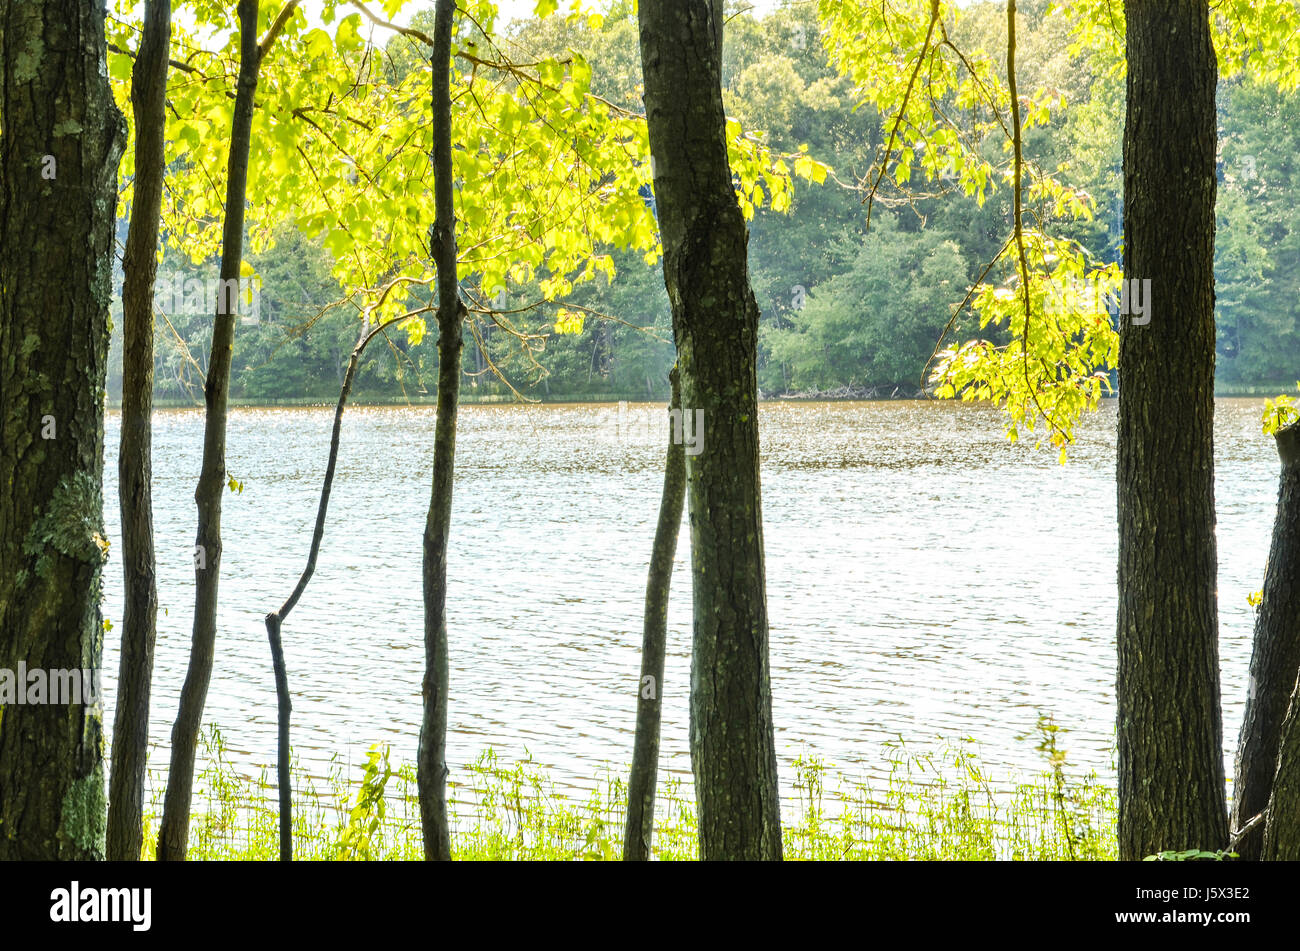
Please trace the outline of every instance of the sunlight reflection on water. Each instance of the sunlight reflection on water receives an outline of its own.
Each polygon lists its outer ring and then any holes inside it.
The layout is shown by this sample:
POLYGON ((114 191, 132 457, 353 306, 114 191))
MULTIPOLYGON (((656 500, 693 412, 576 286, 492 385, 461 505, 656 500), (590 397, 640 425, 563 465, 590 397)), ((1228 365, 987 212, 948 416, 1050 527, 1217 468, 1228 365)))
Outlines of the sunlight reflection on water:
MULTIPOLYGON (((776 741, 787 788, 795 755, 814 752, 851 775, 882 776, 882 743, 901 734, 911 748, 938 748, 938 738, 976 737, 991 771, 1038 770, 1032 734, 1038 711, 1054 712, 1072 763, 1112 775, 1115 592, 1114 401, 1085 421, 1068 465, 1058 466, 1054 452, 1006 442, 998 414, 983 408, 903 401, 870 403, 769 403, 762 405, 763 491, 776 741)), ((451 677, 449 756, 453 772, 491 745, 506 763, 530 753, 563 786, 590 788, 608 766, 620 774, 630 757, 646 566, 662 480, 661 406, 464 406, 461 415, 449 574, 451 677)), ((429 493, 434 411, 433 407, 349 409, 327 530, 315 578, 284 629, 297 755, 312 772, 324 776, 334 752, 357 764, 374 741, 390 741, 395 757, 413 763, 420 724, 422 667, 421 538, 429 493)), ((220 632, 205 721, 220 724, 233 761, 249 776, 274 766, 276 705, 263 616, 283 601, 303 568, 328 446, 332 409, 233 409, 229 429, 229 470, 246 488, 224 500, 220 632)), ((1276 499, 1278 459, 1257 425, 1262 400, 1218 400, 1216 431, 1225 747, 1236 743, 1254 618, 1245 597, 1261 585, 1276 499)), ((163 411, 155 416, 155 510, 161 607, 152 713, 152 769, 162 768, 188 654, 193 585, 194 485, 200 462, 202 413, 163 411)), ((688 775, 689 541, 683 533, 675 572, 665 693, 663 766, 688 775)), ((105 718, 113 718, 121 615, 121 562, 110 557, 103 613, 117 626, 105 645, 105 718)), ((108 417, 105 499, 113 553, 121 552, 116 497, 117 413, 108 417)))

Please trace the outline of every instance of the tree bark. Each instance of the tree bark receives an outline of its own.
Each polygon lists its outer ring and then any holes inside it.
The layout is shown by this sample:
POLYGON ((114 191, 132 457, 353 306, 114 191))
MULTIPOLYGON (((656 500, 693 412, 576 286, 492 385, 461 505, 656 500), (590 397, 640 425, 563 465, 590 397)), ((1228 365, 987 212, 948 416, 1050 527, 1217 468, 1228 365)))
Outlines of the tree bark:
POLYGON ((430 248, 437 267, 438 303, 438 384, 431 497, 423 539, 423 592, 425 616, 425 674, 423 684, 423 714, 417 757, 417 780, 426 860, 450 860, 452 856, 446 805, 446 775, 447 692, 449 685, 448 637, 446 620, 447 548, 450 529, 454 480, 454 462, 465 308, 459 297, 451 141, 450 71, 454 0, 436 0, 432 58, 433 163, 435 182, 435 221, 430 248))
POLYGON ((1259 858, 1269 861, 1300 861, 1300 681, 1289 699, 1289 707, 1282 728, 1275 774, 1272 781, 1271 794, 1263 825, 1259 858))
MULTIPOLYGON (((222 554, 221 531, 222 498, 226 488, 226 441, 228 386, 237 315, 227 292, 218 295, 205 393, 205 430, 201 473, 195 495, 198 512, 198 528, 195 543, 195 603, 190 660, 172 733, 170 764, 157 850, 159 861, 184 860, 186 856, 195 760, 201 724, 215 653, 219 576, 222 554)), ((231 132, 220 279, 224 289, 240 279, 248 168, 255 94, 261 55, 257 40, 258 0, 238 0, 241 56, 231 132)))
POLYGON ((1278 509, 1257 623, 1250 686, 1238 755, 1233 828, 1247 827, 1234 846, 1242 859, 1300 860, 1300 680, 1300 579, 1296 578, 1300 567, 1300 423, 1279 430, 1275 436, 1282 465, 1278 509), (1263 822, 1250 823, 1264 808, 1263 822))
POLYGON ((1135 325, 1122 316, 1117 479, 1119 541, 1117 655, 1120 858, 1134 860, 1164 850, 1225 848, 1228 839, 1220 705, 1213 453, 1215 159, 1217 64, 1210 34, 1207 0, 1182 0, 1161 4, 1127 0, 1126 10, 1127 113, 1124 137, 1125 229, 1124 271, 1126 279, 1151 280, 1150 323, 1135 325))
MULTIPOLYGON (((1247 701, 1240 735, 1235 769, 1232 828, 1239 831, 1268 806, 1278 765, 1283 724, 1300 671, 1300 425, 1292 425, 1277 432, 1275 437, 1282 464, 1278 506, 1261 602, 1256 622, 1247 701)), ((1239 838, 1233 848, 1243 860, 1260 858, 1265 829, 1260 823, 1239 838)))
MULTIPOLYGON (((686 480, 684 440, 675 439, 670 415, 669 435, 660 508, 649 567, 644 610, 642 655, 633 757, 628 786, 628 802, 623 855, 625 861, 646 861, 651 859, 658 757, 660 746, 662 696, 667 640, 667 615, 672 574, 684 505, 686 480)), ((670 374, 671 392, 669 410, 682 411, 678 368, 674 366, 670 374)))
POLYGON ((131 92, 135 132, 135 179, 130 225, 124 253, 122 406, 118 470, 123 552, 124 599, 117 702, 114 722, 107 830, 108 859, 118 861, 139 861, 143 837, 142 820, 157 609, 156 571, 151 498, 151 425, 154 373, 153 287, 157 270, 157 248, 165 165, 164 141, 167 71, 171 29, 171 0, 148 0, 141 43, 133 69, 131 92))
POLYGON ((733 189, 727 154, 721 84, 722 0, 662 0, 639 7, 639 26, 650 149, 655 163, 654 188, 664 252, 664 278, 671 306, 681 377, 682 416, 690 420, 703 411, 703 442, 686 452, 687 491, 690 516, 694 612, 690 710, 690 740, 698 806, 700 854, 703 859, 779 859, 782 855, 779 794, 770 693, 768 637, 760 495, 756 367, 758 308, 747 276, 747 229, 733 189))
POLYGON ((0 860, 91 860, 104 858, 106 821, 101 709, 96 688, 102 653, 101 572, 108 545, 103 536, 103 422, 118 164, 126 133, 107 81, 104 0, 8 0, 0 30, 0 477, 0 663, 1 692, 0 709, 0 860), (16 703, 16 690, 36 701, 28 676, 19 680, 20 664, 33 670, 79 672, 58 699, 48 681, 41 702, 16 703))

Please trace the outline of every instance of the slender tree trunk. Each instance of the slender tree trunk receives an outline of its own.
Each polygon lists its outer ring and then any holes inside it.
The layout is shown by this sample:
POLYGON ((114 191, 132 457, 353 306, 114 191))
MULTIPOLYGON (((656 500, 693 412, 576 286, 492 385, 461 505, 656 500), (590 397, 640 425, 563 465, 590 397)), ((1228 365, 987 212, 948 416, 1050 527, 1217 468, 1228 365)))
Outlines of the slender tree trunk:
POLYGON ((448 640, 446 618, 447 556, 454 482, 454 462, 465 308, 459 297, 451 146, 450 75, 454 0, 436 0, 432 58, 433 163, 435 182, 435 222, 430 250, 437 267, 438 301, 438 387, 431 496, 423 539, 423 592, 425 616, 425 673, 423 685, 423 715, 417 757, 417 779, 426 860, 450 860, 452 856, 446 805, 446 775, 447 694, 449 683, 448 640))
POLYGON ((314 572, 322 541, 340 444, 342 419, 360 355, 372 335, 366 334, 358 343, 351 355, 336 406, 326 469, 319 498, 318 509, 306 565, 290 595, 278 611, 268 614, 265 618, 277 697, 277 778, 279 805, 280 861, 292 861, 292 790, 290 772, 290 734, 292 706, 281 636, 282 624, 299 601, 314 572))
POLYGON ((198 527, 195 544, 195 606, 190 660, 171 739, 171 758, 157 851, 159 861, 184 860, 186 856, 195 758, 215 653, 219 576, 222 555, 221 532, 222 497, 226 489, 226 438, 228 388, 237 314, 226 288, 237 286, 241 271, 247 178, 255 94, 261 57, 257 38, 258 0, 238 0, 241 57, 232 122, 220 277, 222 290, 218 297, 205 391, 206 410, 202 468, 195 496, 198 509, 198 527))
POLYGON ((684 440, 677 439, 671 417, 671 410, 682 411, 678 370, 675 365, 670 374, 671 391, 669 436, 660 509, 650 562, 645 599, 642 656, 633 757, 628 786, 628 805, 623 856, 626 861, 645 861, 651 859, 658 758, 660 746, 662 696, 667 640, 667 614, 673 567, 684 506, 686 477, 684 440))
POLYGON ((139 861, 142 847, 142 820, 157 607, 151 488, 151 425, 154 373, 153 287, 157 269, 157 249, 165 160, 164 141, 167 72, 171 27, 171 0, 148 0, 142 38, 133 70, 131 92, 135 131, 135 174, 130 226, 124 254, 122 411, 118 469, 123 551, 124 600, 117 702, 114 723, 107 831, 108 859, 119 861, 139 861))
POLYGON ((1174 0, 1161 4, 1127 0, 1127 114, 1124 138, 1125 216, 1125 279, 1151 281, 1149 324, 1125 324, 1121 334, 1118 454, 1119 600, 1117 634, 1118 659, 1119 845, 1121 858, 1132 860, 1163 850, 1224 848, 1228 837, 1222 747, 1218 653, 1217 572, 1213 470, 1214 283, 1213 272, 1216 136, 1215 92, 1217 69, 1205 0, 1174 0))
POLYGON ((705 859, 779 859, 782 854, 779 794, 771 705, 759 467, 756 362, 759 311, 747 275, 747 229, 734 192, 727 155, 721 85, 722 0, 661 0, 639 7, 639 26, 650 149, 655 163, 655 194, 664 251, 664 278, 671 306, 681 377, 682 417, 692 422, 703 413, 703 428, 686 448, 687 495, 690 513, 694 610, 690 738, 699 814, 700 855, 705 859))
MULTIPOLYGON (((1234 781, 1233 830, 1240 830, 1268 806, 1278 765, 1282 727, 1300 671, 1300 424, 1281 429, 1275 436, 1282 465, 1278 505, 1262 598, 1257 617, 1249 682, 1250 686, 1239 740, 1234 781)), ((1262 822, 1241 836, 1233 847, 1242 859, 1259 859, 1264 836, 1262 822)))
POLYGON ((409 318, 411 314, 407 313, 382 322, 372 329, 363 331, 348 360, 336 406, 326 467, 319 498, 318 509, 306 565, 290 595, 278 610, 265 617, 277 696, 277 775, 279 799, 280 860, 292 861, 292 791, 290 779, 290 720, 292 708, 281 636, 282 624, 299 601, 314 573, 323 538, 340 445, 342 420, 360 359, 368 344, 379 334, 393 324, 409 318))
POLYGON ((117 172, 125 131, 107 81, 104 0, 7 0, 0 15, 0 448, 0 808, 0 860, 91 860, 104 858, 106 813, 101 709, 96 689, 102 653, 101 571, 105 556, 102 490, 105 390, 117 172), (78 672, 73 681, 49 677, 56 670, 78 672))

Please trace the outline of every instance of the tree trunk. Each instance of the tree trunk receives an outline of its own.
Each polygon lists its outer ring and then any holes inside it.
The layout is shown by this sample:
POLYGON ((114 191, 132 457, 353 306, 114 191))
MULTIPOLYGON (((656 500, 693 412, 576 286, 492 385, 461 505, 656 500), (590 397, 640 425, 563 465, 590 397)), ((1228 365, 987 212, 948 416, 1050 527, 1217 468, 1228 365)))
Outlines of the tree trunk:
POLYGON ((1217 573, 1213 472, 1214 282, 1213 273, 1216 137, 1215 91, 1218 67, 1210 35, 1207 0, 1183 0, 1162 4, 1127 0, 1127 114, 1124 138, 1125 218, 1125 279, 1151 280, 1152 296, 1149 323, 1135 326, 1122 317, 1117 480, 1119 544, 1118 672, 1119 844, 1121 858, 1133 861, 1162 850, 1221 849, 1227 844, 1218 654, 1217 573))
POLYGON ((278 786, 280 861, 292 861, 292 792, 290 776, 290 731, 292 706, 281 636, 282 625, 299 601, 313 576, 322 542, 340 446, 342 421, 360 359, 369 343, 390 326, 413 315, 408 313, 386 320, 371 329, 364 329, 348 360, 337 401, 325 471, 320 492, 316 517, 306 565, 290 595, 278 610, 265 617, 277 696, 277 782, 278 786))
POLYGON ((1289 708, 1282 727, 1276 770, 1264 823, 1259 858, 1269 861, 1300 861, 1300 682, 1289 698, 1289 708))
POLYGON ((454 0, 436 0, 432 61, 433 162, 435 181, 435 222, 430 249, 437 268, 438 298, 438 385, 431 498, 423 539, 423 592, 425 615, 425 673, 423 685, 423 715, 417 757, 417 779, 426 860, 450 860, 452 856, 446 805, 446 743, 449 670, 446 616, 447 559, 454 481, 454 462, 465 308, 459 297, 451 145, 450 78, 454 0))
POLYGON ((779 859, 782 854, 779 795, 771 706, 759 470, 756 365, 758 309, 747 275, 747 229, 733 189, 727 155, 721 85, 722 0, 661 0, 638 8, 649 142, 655 169, 654 187, 664 251, 664 278, 671 306, 681 377, 682 418, 692 423, 702 411, 704 428, 685 449, 691 535, 694 612, 690 739, 698 805, 700 853, 703 859, 779 859))
POLYGON ((102 475, 109 302, 111 294, 117 168, 124 144, 124 126, 107 83, 104 0, 8 0, 0 33, 0 375, 0 601, 0 860, 88 860, 104 858, 106 821, 101 710, 96 688, 102 652, 101 571, 108 547, 103 535, 102 475), (78 672, 58 688, 48 679, 55 670, 78 672), (47 680, 39 696, 20 664, 47 680), (29 703, 16 703, 18 690, 29 703))
POLYGON ((660 511, 652 550, 645 598, 642 655, 633 757, 628 786, 628 803, 623 856, 626 861, 645 861, 651 859, 658 757, 660 746, 662 695, 667 639, 667 614, 672 574, 684 505, 686 480, 684 441, 674 438, 671 410, 682 411, 678 369, 671 370, 670 424, 660 511))
MULTIPOLYGON (((1233 830, 1240 830, 1268 806, 1277 769, 1283 723, 1300 670, 1300 425, 1290 425, 1275 434, 1282 467, 1278 505, 1261 604, 1257 615, 1249 681, 1250 687, 1239 741, 1234 780, 1233 830)), ((1259 859, 1264 836, 1262 825, 1257 825, 1240 837, 1233 848, 1242 859, 1259 859)))
POLYGON ((1233 847, 1242 859, 1300 860, 1300 680, 1300 579, 1300 432, 1300 423, 1295 423, 1275 433, 1282 469, 1277 515, 1256 628, 1249 692, 1238 753, 1233 818, 1233 829, 1243 829, 1233 847))
MULTIPOLYGON (((228 388, 237 314, 229 295, 223 291, 218 297, 205 391, 205 425, 202 468, 195 496, 199 514, 195 548, 195 604, 190 661, 173 730, 170 765, 157 851, 159 861, 182 860, 186 857, 194 768, 203 712, 214 660, 221 553, 222 499, 227 479, 225 460, 228 388)), ((241 57, 231 131, 220 280, 222 289, 237 286, 241 270, 247 177, 256 86, 261 57, 257 37, 258 0, 238 0, 241 57)))
POLYGON ((157 269, 157 248, 165 163, 164 140, 167 71, 171 28, 171 0, 148 0, 140 49, 133 68, 131 93, 135 131, 135 179, 130 225, 124 253, 122 406, 119 457, 119 490, 123 551, 124 600, 118 690, 111 751, 112 759, 107 827, 108 859, 118 861, 139 861, 142 847, 142 819, 157 606, 151 489, 151 425, 154 373, 153 287, 157 269))

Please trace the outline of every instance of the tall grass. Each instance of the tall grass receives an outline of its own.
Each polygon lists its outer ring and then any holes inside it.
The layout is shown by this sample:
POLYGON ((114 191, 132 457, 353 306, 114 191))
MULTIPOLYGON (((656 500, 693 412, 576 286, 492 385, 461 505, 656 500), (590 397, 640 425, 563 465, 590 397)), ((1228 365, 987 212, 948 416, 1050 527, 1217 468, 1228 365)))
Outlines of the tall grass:
MULTIPOLYGON (((1116 858, 1116 793, 1093 773, 1073 777, 1055 743, 1056 727, 1045 717, 1039 723, 1040 746, 1048 763, 1038 775, 996 782, 982 766, 970 741, 948 744, 936 754, 914 753, 901 742, 887 745, 887 772, 883 780, 851 779, 814 756, 795 760, 794 798, 786 803, 785 857, 808 860, 1103 860, 1116 858)), ((585 798, 557 791, 545 770, 530 761, 503 764, 491 748, 454 778, 449 801, 455 855, 468 860, 612 860, 620 857, 626 791, 623 779, 606 771, 585 798)), ((294 764, 294 855, 302 860, 414 860, 423 858, 414 765, 392 763, 386 746, 371 749, 361 777, 354 777, 336 757, 328 778, 319 783, 294 764)), ((202 860, 273 860, 279 855, 275 792, 265 771, 256 780, 240 776, 228 759, 219 730, 204 734, 204 768, 197 779, 189 857, 202 860)), ((672 776, 658 790, 654 853, 657 860, 692 860, 697 854, 696 819, 689 788, 672 776)), ((152 805, 146 819, 145 858, 153 858, 160 785, 154 781, 152 805)))

